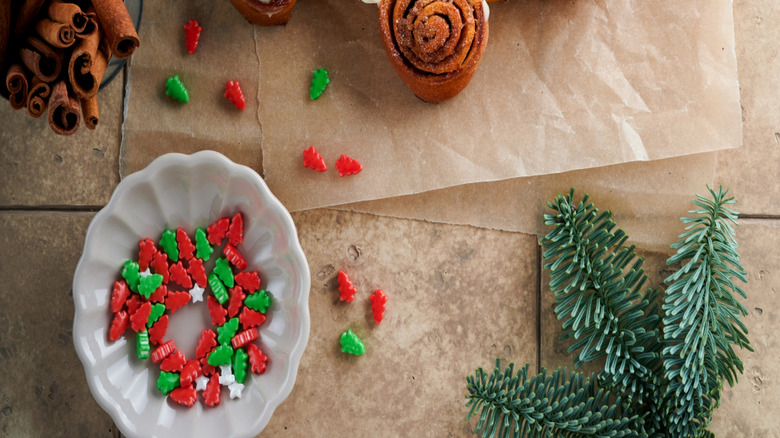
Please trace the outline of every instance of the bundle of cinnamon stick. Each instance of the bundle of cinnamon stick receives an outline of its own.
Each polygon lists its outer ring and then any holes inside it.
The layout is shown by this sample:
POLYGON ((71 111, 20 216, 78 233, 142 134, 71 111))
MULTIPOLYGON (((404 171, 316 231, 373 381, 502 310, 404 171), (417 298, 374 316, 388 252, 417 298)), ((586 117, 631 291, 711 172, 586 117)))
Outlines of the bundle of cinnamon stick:
POLYGON ((99 122, 97 94, 110 57, 125 58, 131 56, 140 43, 134 25, 122 0, 0 0, 0 72, 6 80, 0 86, 0 93, 7 97, 12 108, 17 109, 26 108, 30 116, 37 118, 48 110, 48 124, 56 134, 72 135, 80 126, 82 117, 87 128, 95 129, 99 122))

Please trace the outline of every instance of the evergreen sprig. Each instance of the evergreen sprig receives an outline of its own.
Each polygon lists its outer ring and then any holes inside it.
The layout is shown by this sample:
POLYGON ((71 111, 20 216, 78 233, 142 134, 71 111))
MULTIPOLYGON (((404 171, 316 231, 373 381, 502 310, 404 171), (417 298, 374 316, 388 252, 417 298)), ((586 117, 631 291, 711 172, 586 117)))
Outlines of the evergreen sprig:
POLYGON ((589 200, 588 194, 578 203, 574 203, 574 190, 565 196, 559 195, 548 205, 557 214, 545 214, 545 224, 554 226, 553 230, 540 240, 544 249, 545 269, 550 269, 550 287, 555 296, 555 312, 558 318, 563 320, 563 334, 561 339, 574 338, 574 343, 568 348, 569 354, 579 350, 574 359, 576 367, 606 355, 605 368, 598 376, 601 386, 623 392, 640 405, 657 392, 657 372, 659 368, 658 313, 654 302, 659 293, 651 289, 644 293, 640 290, 647 278, 642 267, 643 259, 636 256, 634 245, 624 246, 628 237, 622 229, 611 231, 616 227, 609 211, 599 212, 589 200))
POLYGON ((719 401, 721 385, 724 379, 733 386, 737 379, 737 372, 743 373, 743 364, 732 347, 732 343, 752 351, 747 336, 747 329, 739 318, 749 312, 736 298, 734 292, 746 299, 746 293, 734 283, 734 278, 746 282, 746 273, 740 264, 734 230, 738 213, 726 206, 736 202, 721 188, 716 192, 708 187, 713 200, 700 196, 692 202, 700 209, 688 211, 696 217, 680 219, 687 226, 679 241, 671 246, 678 251, 666 263, 670 265, 682 263, 681 268, 664 281, 671 284, 667 289, 663 306, 664 340, 663 359, 665 375, 669 382, 667 389, 671 434, 682 436, 702 436, 719 401))
POLYGON ((596 387, 592 378, 584 378, 582 373, 567 373, 566 369, 557 369, 548 377, 545 370, 529 378, 527 364, 513 376, 514 365, 510 364, 502 374, 500 370, 500 360, 496 360, 496 368, 490 376, 481 368, 476 370, 476 375, 467 377, 469 419, 481 409, 475 433, 481 433, 482 437, 572 437, 579 436, 620 437, 637 437, 642 422, 636 416, 622 417, 625 407, 619 397, 611 403, 609 393, 596 387))

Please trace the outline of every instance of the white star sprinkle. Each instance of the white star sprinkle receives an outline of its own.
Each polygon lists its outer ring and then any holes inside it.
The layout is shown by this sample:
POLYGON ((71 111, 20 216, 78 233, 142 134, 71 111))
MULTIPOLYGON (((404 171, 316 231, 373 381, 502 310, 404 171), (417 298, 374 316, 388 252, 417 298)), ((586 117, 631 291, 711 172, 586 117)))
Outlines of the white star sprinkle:
POLYGON ((147 269, 141 272, 140 273, 140 277, 149 277, 153 275, 148 267, 147 269))
POLYGON ((244 388, 244 384, 233 382, 235 383, 231 383, 228 387, 230 391, 230 395, 231 399, 240 398, 241 398, 241 394, 244 388))
POLYGON ((220 368, 221 370, 219 379, 219 383, 222 385, 228 386, 235 383, 235 377, 233 374, 231 365, 221 365, 220 368))
POLYGON ((195 379, 196 386, 196 390, 198 391, 202 391, 206 389, 209 381, 209 378, 208 378, 204 376, 200 376, 195 379))
POLYGON ((189 292, 191 296, 191 300, 194 304, 194 302, 203 301, 203 294, 205 290, 205 289, 196 284, 194 284, 193 288, 189 290, 189 292))

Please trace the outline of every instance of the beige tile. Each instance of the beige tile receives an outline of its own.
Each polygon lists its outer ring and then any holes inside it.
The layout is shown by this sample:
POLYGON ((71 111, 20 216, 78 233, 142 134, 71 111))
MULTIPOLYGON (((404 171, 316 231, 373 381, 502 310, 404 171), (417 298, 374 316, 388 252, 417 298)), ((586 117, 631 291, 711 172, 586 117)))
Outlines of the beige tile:
POLYGON ((97 404, 90 393, 82 366, 73 347, 72 330, 74 310, 71 287, 74 270, 81 253, 86 228, 93 215, 89 213, 10 213, 0 213, 0 277, 2 281, 0 292, 0 321, 4 322, 0 334, 0 368, 2 372, 0 396, 0 436, 13 437, 69 436, 88 437, 111 436, 116 432, 112 420, 97 404))
POLYGON ((736 350, 744 365, 744 375, 740 376, 738 384, 732 388, 725 386, 721 405, 715 413, 711 430, 719 437, 780 437, 780 380, 776 378, 780 365, 780 310, 777 305, 780 288, 780 221, 756 220, 743 220, 737 231, 740 246, 741 262, 748 273, 748 283, 741 286, 749 297, 742 301, 750 314, 743 319, 748 329, 748 336, 755 351, 736 350))
POLYGON ((101 121, 95 131, 88 130, 82 125, 73 136, 57 136, 49 129, 45 115, 37 119, 30 118, 25 110, 13 111, 6 101, 0 100, 0 206, 80 205, 105 205, 118 181, 118 161, 122 119, 122 76, 120 73, 107 87, 99 92, 98 98, 101 121))
POLYGON ((492 368, 496 357, 535 367, 537 352, 537 262, 535 237, 526 235, 317 209, 293 215, 312 272, 311 335, 292 394, 277 410, 262 436, 341 436, 345 437, 410 436, 467 436, 474 425, 465 422, 465 378, 480 366, 492 368), (360 357, 346 356, 339 351, 339 334, 350 327, 366 341, 367 353, 360 357), (375 288, 382 288, 389 298, 384 321, 377 327, 371 318, 368 296, 375 288), (358 294, 352 304, 338 302, 337 270, 344 269, 357 286, 358 294))
POLYGON ((780 96, 780 53, 777 42, 780 37, 780 2, 773 0, 736 0, 734 4, 736 46, 739 73, 741 101, 743 109, 743 147, 718 153, 719 162, 716 174, 717 183, 731 188, 739 203, 738 209, 744 213, 780 216, 780 100, 776 97, 780 96))

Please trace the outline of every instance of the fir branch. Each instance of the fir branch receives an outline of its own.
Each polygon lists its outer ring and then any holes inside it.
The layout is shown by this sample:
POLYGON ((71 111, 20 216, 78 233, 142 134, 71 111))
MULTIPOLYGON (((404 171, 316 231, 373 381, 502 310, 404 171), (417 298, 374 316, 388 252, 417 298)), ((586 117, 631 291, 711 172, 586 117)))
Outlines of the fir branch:
POLYGON ((678 251, 666 263, 670 265, 683 263, 681 268, 665 280, 670 285, 666 291, 663 307, 664 339, 663 359, 666 378, 670 381, 667 388, 668 410, 673 434, 683 436, 705 436, 708 432, 704 429, 710 422, 713 411, 719 402, 721 385, 724 378, 732 387, 737 379, 737 372, 743 373, 743 364, 732 347, 732 343, 752 351, 747 336, 747 329, 739 317, 747 314, 747 309, 735 298, 734 293, 746 298, 745 292, 734 284, 734 278, 747 282, 746 273, 740 264, 733 225, 737 225, 738 213, 726 206, 735 203, 720 187, 717 193, 708 187, 712 200, 699 195, 692 203, 700 208, 689 212, 697 217, 680 219, 687 226, 679 241, 671 246, 678 251))
POLYGON ((476 376, 467 376, 468 400, 465 406, 470 407, 467 420, 480 411, 475 434, 481 433, 481 437, 580 437, 584 436, 613 437, 633 437, 640 436, 637 430, 641 430, 641 420, 636 416, 627 418, 620 415, 626 409, 619 397, 611 404, 608 393, 596 388, 592 378, 583 378, 583 373, 570 373, 559 368, 548 377, 544 368, 541 373, 528 378, 528 363, 513 376, 514 365, 510 364, 502 374, 500 370, 500 361, 496 360, 496 368, 490 376, 481 368, 476 370, 476 376))
POLYGON ((623 392, 637 404, 653 403, 658 385, 659 370, 658 311, 653 303, 657 295, 657 291, 649 290, 643 295, 641 289, 646 279, 642 265, 643 259, 636 256, 633 245, 624 246, 628 237, 622 230, 612 231, 616 227, 609 211, 600 212, 589 202, 588 194, 576 205, 573 200, 574 190, 566 196, 560 195, 548 206, 556 211, 556 215, 545 215, 545 224, 556 227, 540 241, 544 248, 545 269, 550 269, 550 287, 555 296, 555 312, 559 319, 563 319, 563 339, 574 338, 575 342, 569 348, 570 353, 579 351, 574 358, 575 366, 606 356, 606 364, 599 376, 601 386, 623 392))

